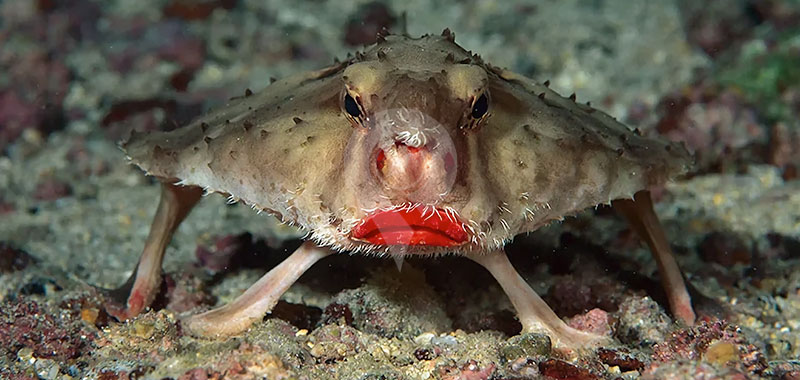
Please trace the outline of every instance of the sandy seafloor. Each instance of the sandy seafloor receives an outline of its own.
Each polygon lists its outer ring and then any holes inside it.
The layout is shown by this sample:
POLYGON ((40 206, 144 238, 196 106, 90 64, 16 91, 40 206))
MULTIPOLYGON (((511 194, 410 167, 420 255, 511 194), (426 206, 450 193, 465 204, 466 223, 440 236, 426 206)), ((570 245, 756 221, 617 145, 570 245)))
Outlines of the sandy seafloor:
POLYGON ((800 137, 798 115, 800 108, 800 5, 795 1, 718 1, 703 7, 688 1, 628 1, 434 2, 410 0, 388 4, 362 1, 170 1, 8 0, 0 2, 0 321, 0 377, 6 379, 131 378, 334 379, 691 379, 800 378, 800 137), (184 336, 177 323, 178 316, 228 302, 298 245, 301 233, 214 194, 204 199, 179 229, 166 254, 164 290, 151 311, 122 324, 105 315, 98 287, 112 288, 124 282, 134 268, 158 200, 158 185, 126 162, 115 142, 133 130, 155 130, 181 123, 229 97, 265 87, 271 78, 320 67, 370 41, 383 24, 400 31, 404 14, 409 34, 437 33, 449 26, 460 44, 496 65, 519 71, 600 108, 646 133, 684 141, 697 156, 697 169, 689 176, 658 190, 656 206, 679 261, 694 289, 701 317, 696 327, 679 326, 667 313, 650 254, 615 213, 600 207, 518 239, 508 249, 515 265, 560 316, 581 327, 612 336, 614 343, 573 358, 551 351, 543 336, 519 334, 510 304, 492 278, 476 265, 462 258, 412 259, 398 272, 391 260, 340 255, 319 263, 285 294, 275 313, 238 338, 213 341, 184 336))

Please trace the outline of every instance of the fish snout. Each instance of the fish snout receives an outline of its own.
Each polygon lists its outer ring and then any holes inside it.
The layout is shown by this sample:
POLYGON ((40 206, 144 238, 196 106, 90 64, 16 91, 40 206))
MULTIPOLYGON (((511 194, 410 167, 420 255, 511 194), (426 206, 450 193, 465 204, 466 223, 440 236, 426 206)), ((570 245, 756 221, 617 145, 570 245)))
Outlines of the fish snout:
POLYGON ((449 190, 447 182, 450 173, 455 171, 455 154, 444 149, 439 149, 440 145, 429 145, 413 146, 401 141, 397 141, 385 149, 378 148, 375 155, 375 167, 378 178, 387 190, 398 193, 409 200, 424 203, 434 196, 445 193, 449 190))
POLYGON ((436 204, 451 191, 456 179, 458 160, 455 143, 445 127, 434 118, 419 110, 400 108, 386 111, 376 115, 367 139, 371 173, 375 180, 381 184, 384 196, 392 200, 423 204, 436 204))

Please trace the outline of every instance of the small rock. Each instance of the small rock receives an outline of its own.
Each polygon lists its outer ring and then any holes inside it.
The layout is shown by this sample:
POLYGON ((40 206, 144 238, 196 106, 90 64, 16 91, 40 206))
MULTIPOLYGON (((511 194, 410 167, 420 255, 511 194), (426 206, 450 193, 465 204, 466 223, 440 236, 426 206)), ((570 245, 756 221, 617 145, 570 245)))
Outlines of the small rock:
POLYGON ((546 356, 550 354, 551 350, 551 340, 546 334, 527 333, 526 334, 518 335, 508 339, 505 346, 500 351, 501 356, 508 362, 514 361, 519 358, 528 357, 546 356))
POLYGON ((142 339, 149 339, 153 334, 154 330, 154 326, 152 321, 144 319, 138 319, 133 322, 131 326, 131 334, 142 339))
POLYGON ((31 364, 33 364, 36 360, 35 356, 34 358, 34 353, 32 349, 28 347, 24 347, 17 352, 17 356, 20 361, 24 363, 31 364))
POLYGON ((602 336, 610 336, 612 333, 612 329, 609 323, 609 317, 607 312, 601 309, 595 308, 583 314, 580 314, 570 319, 568 325, 579 330, 602 336))
POLYGON ((649 297, 629 296, 620 303, 619 310, 617 314, 618 322, 616 326, 615 335, 618 339, 624 343, 644 347, 651 346, 656 343, 664 341, 671 326, 670 319, 658 303, 657 303, 649 297))
POLYGON ((426 332, 426 333, 421 334, 414 338, 414 342, 418 345, 425 345, 429 344, 434 337, 436 337, 436 334, 430 332, 426 332))
POLYGON ((325 360, 334 361, 356 353, 361 350, 363 346, 359 338, 358 331, 349 326, 343 325, 334 325, 330 324, 323 326, 312 333, 309 337, 309 342, 311 346, 310 352, 312 356, 325 360))
POLYGON ((42 379, 49 380, 58 378, 60 371, 60 367, 54 360, 50 359, 40 359, 35 362, 34 367, 38 376, 42 379))
POLYGON ((90 324, 95 325, 96 321, 97 321, 100 314, 100 313, 99 309, 95 308, 85 308, 81 310, 81 319, 86 322, 90 324))
POLYGON ((739 361, 739 354, 738 350, 734 344, 728 341, 718 341, 711 344, 707 349, 705 353, 704 358, 706 361, 719 366, 727 364, 728 362, 739 361))

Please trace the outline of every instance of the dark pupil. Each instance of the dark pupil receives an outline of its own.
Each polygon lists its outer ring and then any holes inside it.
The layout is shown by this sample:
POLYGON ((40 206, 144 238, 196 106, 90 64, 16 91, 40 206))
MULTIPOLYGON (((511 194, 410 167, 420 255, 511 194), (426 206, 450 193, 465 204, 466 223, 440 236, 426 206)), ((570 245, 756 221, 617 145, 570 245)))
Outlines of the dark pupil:
POLYGON ((359 108, 355 100, 348 94, 347 94, 345 98, 344 104, 346 112, 353 117, 359 117, 361 113, 359 108))
POLYGON ((488 100, 485 94, 482 94, 477 101, 473 104, 472 113, 472 117, 476 119, 480 118, 487 112, 488 108, 488 100))

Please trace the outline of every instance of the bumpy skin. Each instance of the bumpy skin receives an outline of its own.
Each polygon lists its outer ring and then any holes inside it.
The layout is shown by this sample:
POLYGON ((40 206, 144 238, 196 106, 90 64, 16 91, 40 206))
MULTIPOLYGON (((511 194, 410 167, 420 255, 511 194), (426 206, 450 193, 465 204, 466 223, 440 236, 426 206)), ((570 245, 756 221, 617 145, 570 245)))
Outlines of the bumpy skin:
MULTIPOLYGON (((134 135, 123 147, 132 162, 154 177, 225 194, 307 230, 318 244, 340 250, 397 254, 477 253, 497 250, 519 233, 527 232, 591 206, 633 196, 637 192, 686 172, 691 158, 682 145, 641 137, 604 113, 561 96, 528 78, 491 66, 456 44, 448 31, 441 36, 388 36, 355 58, 324 69, 276 81, 261 92, 244 96, 178 130, 134 135), (393 136, 374 135, 388 112, 391 124, 404 116, 392 112, 419 116, 419 125, 435 122, 436 139, 444 141, 456 160, 454 174, 436 166, 428 174, 450 175, 451 180, 423 185, 421 193, 395 189, 391 178, 375 171, 375 146, 393 150, 387 143, 406 125, 387 132, 393 136), (469 243, 454 247, 415 245, 398 251, 351 238, 351 232, 368 213, 405 204, 432 205, 456 215, 469 234, 469 243), (470 111, 481 93, 489 96, 488 114, 471 121, 470 111), (357 99, 363 113, 361 119, 350 118, 343 105, 346 93, 357 99), (430 195, 440 189, 438 198, 430 195)), ((444 153, 433 150, 433 163, 444 153)))
POLYGON ((569 349, 596 345, 602 338, 570 328, 554 313, 513 268, 501 248, 516 235, 592 206, 613 201, 650 245, 659 266, 672 311, 683 322, 690 324, 695 318, 688 292, 645 189, 686 172, 690 157, 681 145, 641 137, 600 111, 561 96, 531 80, 491 66, 457 45, 448 30, 440 36, 388 36, 364 53, 328 68, 276 82, 257 95, 250 93, 178 130, 133 136, 123 147, 133 162, 163 182, 162 200, 134 277, 117 292, 128 295, 124 304, 106 308, 119 319, 131 318, 147 307, 157 291, 163 254, 175 228, 199 198, 200 189, 221 193, 309 231, 311 239, 229 305, 183 319, 182 324, 192 335, 218 337, 238 334, 271 310, 278 298, 308 267, 336 250, 390 255, 398 259, 411 254, 461 253, 486 268, 498 280, 516 309, 524 330, 548 333, 555 346, 569 349))

